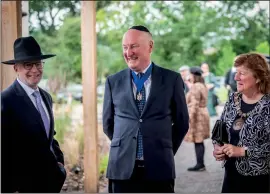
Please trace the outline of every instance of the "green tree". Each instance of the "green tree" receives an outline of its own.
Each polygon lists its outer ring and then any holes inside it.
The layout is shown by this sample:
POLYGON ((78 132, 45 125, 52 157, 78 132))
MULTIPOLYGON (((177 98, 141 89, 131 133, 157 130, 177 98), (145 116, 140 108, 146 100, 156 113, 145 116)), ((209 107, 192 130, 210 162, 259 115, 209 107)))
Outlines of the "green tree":
MULTIPOLYGON (((255 50, 257 45, 268 40, 268 33, 269 29, 268 18, 265 11, 261 10, 256 14, 248 14, 254 7, 258 5, 258 1, 244 1, 240 2, 224 1, 217 2, 215 6, 209 6, 209 2, 205 1, 152 1, 148 2, 142 1, 112 1, 111 3, 98 9, 96 14, 97 38, 97 56, 98 74, 100 81, 109 74, 112 74, 126 67, 122 54, 122 48, 121 43, 123 34, 133 25, 146 25, 152 33, 155 44, 152 56, 153 61, 162 66, 176 71, 181 65, 198 66, 204 61, 209 63, 211 71, 219 75, 223 75, 227 68, 231 66, 234 56, 244 52, 255 50), (210 50, 214 51, 211 53, 206 53, 210 50)), ((63 20, 63 25, 56 29, 53 36, 48 36, 40 30, 33 33, 42 40, 42 45, 48 53, 55 52, 60 61, 58 62, 51 60, 51 71, 48 64, 47 76, 58 73, 60 76, 67 77, 64 79, 81 82, 81 67, 80 18, 76 16, 65 17, 68 19, 63 20)))
MULTIPOLYGON (((79 0, 69 1, 55 1, 51 0, 49 1, 45 0, 39 1, 41 0, 30 0, 29 3, 29 9, 30 19, 32 16, 36 16, 40 30, 44 33, 50 36, 52 36, 60 24, 57 24, 57 20, 58 18, 61 23, 67 14, 68 15, 74 16, 78 14, 80 10, 75 6, 79 4, 79 0)), ((33 26, 32 20, 30 20, 30 30, 31 32, 35 30, 37 29, 33 26)))
POLYGON ((216 75, 221 75, 219 76, 225 75, 226 72, 232 67, 234 58, 236 57, 236 53, 233 50, 232 45, 228 42, 226 42, 226 43, 222 45, 221 53, 221 57, 218 59, 216 71, 216 75))
POLYGON ((256 47, 255 51, 259 53, 266 54, 270 55, 270 46, 268 42, 266 41, 261 43, 256 47))
POLYGON ((203 54, 205 50, 211 48, 215 50, 221 50, 222 43, 225 39, 231 42, 233 50, 236 54, 242 53, 254 48, 257 42, 265 39, 268 26, 266 13, 263 9, 257 14, 250 16, 247 14, 259 3, 250 1, 237 2, 225 1, 219 2, 218 6, 212 7, 206 6, 207 2, 194 1, 168 2, 154 1, 156 2, 117 2, 113 5, 118 8, 113 10, 113 7, 103 9, 97 21, 102 27, 100 36, 103 41, 115 50, 121 52, 119 46, 123 33, 132 25, 140 24, 148 26, 154 36, 155 46, 152 56, 153 60, 165 67, 176 70, 181 65, 186 64, 191 66, 198 65, 203 61, 209 61, 213 64, 211 68, 215 72, 217 69, 218 58, 221 54, 219 52, 208 55, 203 54), (123 11, 119 13, 119 8, 123 11))
MULTIPOLYGON (((74 0, 70 1, 62 0, 58 1, 52 0, 30 0, 29 3, 29 7, 30 21, 29 19, 30 27, 30 32, 32 32, 39 29, 44 33, 50 36, 53 36, 55 32, 60 26, 66 17, 72 17, 79 16, 80 14, 80 1, 78 0, 74 0), (31 16, 35 16, 38 22, 38 27, 34 27, 34 24, 32 23, 31 16)), ((101 9, 111 4, 111 1, 97 1, 96 4, 96 10, 97 10, 101 9)))

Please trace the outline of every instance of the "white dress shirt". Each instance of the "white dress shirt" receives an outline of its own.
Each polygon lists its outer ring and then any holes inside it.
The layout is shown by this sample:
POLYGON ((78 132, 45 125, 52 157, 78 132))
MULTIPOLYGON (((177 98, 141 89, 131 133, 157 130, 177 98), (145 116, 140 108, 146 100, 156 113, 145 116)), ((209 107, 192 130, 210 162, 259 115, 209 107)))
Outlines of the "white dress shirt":
MULTIPOLYGON (((146 102, 148 98, 150 93, 151 84, 152 80, 151 79, 151 74, 148 79, 144 82, 145 91, 146 93, 145 92, 146 98, 146 102)), ((136 99, 136 95, 137 89, 136 85, 133 80, 132 78, 133 88, 134 99, 136 99)), ((142 73, 145 73, 148 69, 152 63, 150 63, 146 69, 144 69, 142 73)), ((139 72, 133 72, 137 75, 139 72)))
MULTIPOLYGON (((27 94, 28 96, 31 100, 35 107, 37 108, 37 106, 35 98, 32 94, 36 91, 39 91, 38 87, 36 90, 35 90, 25 84, 17 78, 18 83, 20 84, 27 94)), ((48 111, 46 106, 42 98, 41 97, 41 102, 44 109, 48 118, 48 119, 50 123, 50 119, 48 111)))

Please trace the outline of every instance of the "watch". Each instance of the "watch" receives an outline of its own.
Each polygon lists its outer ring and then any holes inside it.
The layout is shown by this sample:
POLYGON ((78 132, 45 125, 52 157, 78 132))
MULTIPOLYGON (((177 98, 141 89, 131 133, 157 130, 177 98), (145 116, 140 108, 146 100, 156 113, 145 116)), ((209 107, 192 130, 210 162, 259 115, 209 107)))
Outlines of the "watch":
POLYGON ((245 157, 249 156, 248 155, 248 147, 244 147, 245 153, 245 157))

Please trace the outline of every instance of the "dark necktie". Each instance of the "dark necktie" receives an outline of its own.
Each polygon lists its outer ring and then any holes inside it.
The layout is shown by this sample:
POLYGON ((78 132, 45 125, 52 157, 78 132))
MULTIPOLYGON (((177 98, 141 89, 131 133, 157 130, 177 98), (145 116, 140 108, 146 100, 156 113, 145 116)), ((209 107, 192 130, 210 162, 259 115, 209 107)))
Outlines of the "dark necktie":
MULTIPOLYGON (((135 101, 139 111, 139 113, 141 116, 146 100, 145 87, 143 86, 142 90, 140 92, 136 92, 136 97, 135 101)), ((141 129, 140 128, 138 132, 137 143, 137 151, 136 158, 138 159, 142 159, 143 157, 143 139, 141 131, 140 131, 141 129)), ((137 75, 140 80, 143 75, 143 73, 138 73, 137 75)))

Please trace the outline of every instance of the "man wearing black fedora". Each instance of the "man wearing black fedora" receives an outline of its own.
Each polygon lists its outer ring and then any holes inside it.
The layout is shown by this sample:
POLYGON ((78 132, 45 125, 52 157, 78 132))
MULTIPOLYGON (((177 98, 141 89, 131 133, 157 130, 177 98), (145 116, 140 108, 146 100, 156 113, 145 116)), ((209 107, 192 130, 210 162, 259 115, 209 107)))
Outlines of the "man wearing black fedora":
POLYGON ((66 177, 66 172, 64 166, 64 159, 58 143, 54 138, 55 133, 54 128, 54 121, 52 109, 52 99, 49 94, 38 86, 43 74, 44 59, 53 57, 56 55, 43 55, 39 45, 34 38, 30 37, 22 37, 15 40, 14 45, 14 60, 4 61, 3 64, 14 65, 14 69, 17 75, 16 81, 1 93, 1 141, 2 151, 1 156, 2 160, 1 165, 2 170, 1 175, 1 192, 7 193, 12 192, 24 192, 28 193, 37 192, 37 193, 60 192, 66 177))

